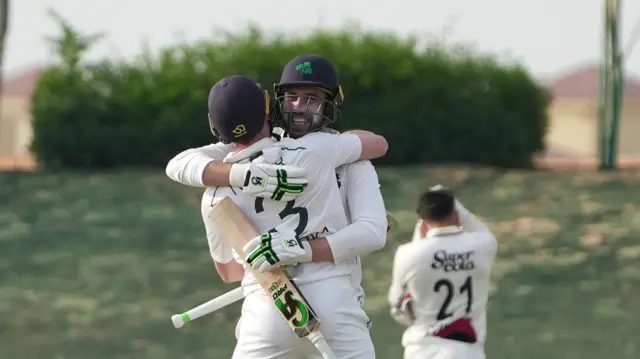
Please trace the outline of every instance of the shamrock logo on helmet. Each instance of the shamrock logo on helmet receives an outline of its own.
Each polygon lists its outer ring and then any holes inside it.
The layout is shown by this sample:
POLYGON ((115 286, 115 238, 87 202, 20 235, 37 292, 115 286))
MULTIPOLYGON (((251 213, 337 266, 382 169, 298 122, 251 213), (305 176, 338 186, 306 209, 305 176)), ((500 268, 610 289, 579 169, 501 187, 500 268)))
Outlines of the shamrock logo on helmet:
POLYGON ((300 72, 303 74, 312 74, 312 64, 310 61, 306 61, 296 65, 295 71, 300 72))

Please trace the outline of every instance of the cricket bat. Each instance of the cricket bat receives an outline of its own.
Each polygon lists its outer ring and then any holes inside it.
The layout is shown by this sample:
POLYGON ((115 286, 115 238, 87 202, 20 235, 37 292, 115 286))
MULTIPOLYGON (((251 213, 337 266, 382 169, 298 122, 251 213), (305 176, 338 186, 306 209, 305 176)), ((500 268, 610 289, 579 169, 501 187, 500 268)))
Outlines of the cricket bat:
MULTIPOLYGON (((320 352, 325 359, 337 359, 321 333, 319 329, 320 320, 294 282, 284 271, 280 269, 264 273, 254 271, 251 267, 247 267, 265 291, 270 294, 278 311, 300 339, 309 339, 320 352)), ((254 225, 234 202, 227 196, 213 208, 209 216, 224 240, 230 244, 239 256, 245 257, 243 250, 244 245, 259 234, 254 225)))
MULTIPOLYGON (((244 298, 244 295, 241 287, 238 287, 187 311, 180 314, 174 314, 171 318, 173 324, 175 328, 182 328, 187 323, 191 322, 196 319, 214 312, 240 300, 244 298)), ((388 211, 387 213, 387 219, 388 221, 387 232, 390 232, 395 226, 396 221, 388 211)))
POLYGON ((196 319, 225 307, 244 298, 244 295, 241 287, 238 287, 213 299, 208 301, 181 314, 174 314, 171 318, 173 324, 175 328, 179 328, 183 327, 185 323, 189 323, 196 319))

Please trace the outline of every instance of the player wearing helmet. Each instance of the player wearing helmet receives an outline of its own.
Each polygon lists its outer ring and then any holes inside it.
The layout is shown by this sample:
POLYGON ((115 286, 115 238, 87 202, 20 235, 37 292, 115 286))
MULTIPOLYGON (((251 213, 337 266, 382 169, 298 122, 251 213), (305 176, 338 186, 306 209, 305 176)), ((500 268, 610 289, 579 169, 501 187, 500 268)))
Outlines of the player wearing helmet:
MULTIPOLYGON (((326 126, 338 120, 342 103, 344 99, 336 72, 329 60, 320 56, 312 55, 302 55, 291 60, 284 69, 280 82, 275 85, 276 98, 272 118, 274 125, 283 127, 273 129, 280 135, 297 138, 305 136, 315 136, 312 132, 326 131, 331 132, 326 126)), ((338 167, 336 175, 344 208, 350 224, 349 226, 320 240, 328 245, 332 254, 332 260, 350 265, 353 297, 362 304, 364 293, 361 287, 362 273, 359 262, 359 256, 382 248, 386 241, 386 233, 388 222, 376 172, 369 161, 358 161, 352 164, 338 167)), ((192 186, 214 186, 219 184, 207 180, 207 172, 213 164, 220 163, 233 148, 229 144, 218 143, 185 151, 172 159, 167 166, 167 175, 177 182, 192 186)), ((374 358, 374 353, 370 338, 365 338, 370 345, 357 344, 362 348, 356 350, 365 353, 357 358, 374 358)), ((379 141, 379 136, 368 136, 373 141, 379 141)), ((367 131, 352 131, 357 133, 372 134, 367 131)), ((234 277, 227 277, 226 280, 233 281, 234 277)), ((203 212, 205 203, 203 199, 203 212)))
POLYGON ((283 127, 290 137, 300 137, 312 132, 320 131, 328 125, 337 121, 340 115, 340 109, 344 99, 342 89, 339 83, 337 72, 329 60, 321 56, 313 55, 302 55, 293 59, 285 66, 279 83, 273 84, 276 96, 275 101, 274 123, 283 127))
MULTIPOLYGON (((273 148, 282 147, 278 162, 303 168, 310 174, 308 188, 304 193, 285 204, 274 201, 251 197, 228 186, 208 188, 204 193, 202 210, 212 257, 221 267, 233 262, 234 253, 208 218, 208 211, 224 198, 231 198, 262 233, 244 246, 241 262, 257 271, 264 272, 286 266, 288 272, 322 321, 322 332, 335 354, 341 358, 374 358, 373 348, 367 327, 368 320, 354 295, 351 279, 351 258, 343 259, 334 256, 333 248, 338 255, 344 243, 335 243, 331 235, 337 235, 348 227, 347 217, 341 203, 340 192, 335 179, 335 168, 363 158, 365 152, 384 155, 383 147, 374 144, 381 140, 365 134, 336 136, 325 133, 316 133, 296 139, 286 137, 279 141, 270 136, 269 125, 265 115, 265 95, 251 80, 242 76, 231 76, 221 80, 213 87, 209 99, 209 110, 212 126, 216 132, 228 139, 235 145, 235 151, 226 156, 224 161, 229 163, 262 162, 273 148), (250 130, 256 131, 256 135, 249 135, 250 130), (328 291, 333 294, 329 297, 325 296, 328 291), (377 150, 369 148, 373 143, 377 150)), ((237 333, 238 342, 232 358, 276 359, 319 358, 320 354, 306 341, 300 342, 283 320, 264 291, 249 272, 241 280, 245 298, 237 333)), ((299 185, 286 185, 285 190, 295 190, 299 185)), ((361 238, 351 238, 352 244, 361 238)))
MULTIPOLYGON (((338 133, 326 127, 339 119, 344 96, 337 72, 329 60, 324 57, 315 55, 302 55, 293 59, 285 66, 279 83, 273 84, 276 96, 273 117, 274 122, 281 127, 292 137, 301 137, 313 132, 321 131, 333 133, 338 133)), ((337 167, 336 172, 344 205, 350 217, 351 222, 350 231, 341 231, 338 235, 343 236, 340 241, 349 242, 352 237, 368 233, 370 246, 356 248, 349 254, 355 256, 357 260, 352 263, 352 282, 357 297, 363 306, 365 293, 362 287, 362 272, 360 256, 371 252, 384 245, 386 239, 375 234, 380 232, 380 226, 390 224, 392 219, 387 217, 377 174, 373 165, 367 159, 337 167)))

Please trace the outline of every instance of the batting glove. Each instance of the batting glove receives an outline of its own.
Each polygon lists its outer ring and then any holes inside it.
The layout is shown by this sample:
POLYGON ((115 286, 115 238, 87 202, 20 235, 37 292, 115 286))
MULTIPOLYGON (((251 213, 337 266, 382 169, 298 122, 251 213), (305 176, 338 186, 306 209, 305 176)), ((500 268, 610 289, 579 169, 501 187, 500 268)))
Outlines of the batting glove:
POLYGON ((245 254, 245 264, 260 272, 272 271, 276 268, 301 263, 310 262, 312 259, 312 252, 310 244, 306 241, 300 241, 294 231, 268 233, 254 238, 244 246, 243 251, 245 254))
POLYGON ((231 186, 242 187, 244 193, 255 197, 259 197, 285 202, 293 200, 303 192, 308 183, 306 177, 307 173, 305 169, 292 166, 261 163, 245 163, 241 164, 235 164, 231 167, 229 178, 231 186))
POLYGON ((390 311, 391 315, 395 321, 402 325, 409 326, 413 325, 415 321, 415 315, 413 309, 413 298, 411 294, 407 292, 402 295, 399 299, 396 306, 392 307, 390 311))

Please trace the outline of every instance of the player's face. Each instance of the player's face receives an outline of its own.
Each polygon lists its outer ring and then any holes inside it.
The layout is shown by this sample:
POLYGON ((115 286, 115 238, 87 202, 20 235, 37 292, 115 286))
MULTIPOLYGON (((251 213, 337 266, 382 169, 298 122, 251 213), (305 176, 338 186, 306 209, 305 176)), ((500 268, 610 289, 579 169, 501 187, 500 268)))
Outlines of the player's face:
POLYGON ((295 114, 292 119, 289 130, 296 133, 305 133, 310 131, 322 122, 322 116, 324 108, 324 104, 327 96, 325 91, 321 89, 313 87, 296 87, 285 90, 283 105, 283 111, 295 114))

